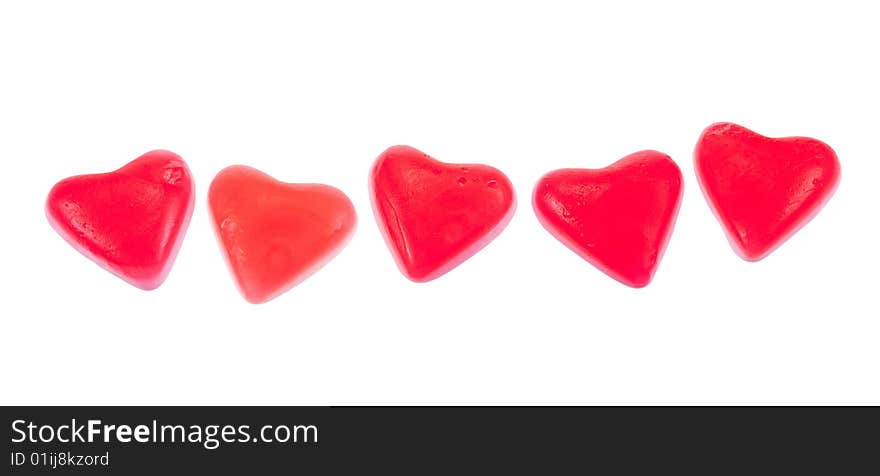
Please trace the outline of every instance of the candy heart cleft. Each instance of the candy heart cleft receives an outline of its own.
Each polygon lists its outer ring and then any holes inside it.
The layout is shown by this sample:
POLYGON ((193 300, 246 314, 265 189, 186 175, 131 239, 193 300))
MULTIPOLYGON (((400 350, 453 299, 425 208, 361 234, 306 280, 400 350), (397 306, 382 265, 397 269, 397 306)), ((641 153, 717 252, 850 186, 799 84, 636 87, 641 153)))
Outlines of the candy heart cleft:
POLYGON ((536 184, 533 195, 533 208, 541 224, 556 238, 581 257, 611 277, 628 286, 640 288, 650 283, 668 244, 680 206, 682 194, 682 176, 678 167, 670 157, 660 152, 647 150, 628 155, 608 167, 600 169, 560 169, 544 175, 536 184))
POLYGON ((355 231, 357 219, 355 210, 350 200, 343 192, 329 185, 285 183, 251 167, 237 165, 228 167, 219 172, 210 185, 208 200, 216 234, 226 261, 240 292, 247 301, 256 304, 271 300, 300 283, 321 268, 343 249, 355 231))
POLYGON ((510 181, 502 172, 490 166, 477 164, 452 164, 441 162, 412 147, 395 146, 386 150, 376 160, 370 173, 370 195, 377 222, 385 240, 401 272, 409 279, 416 282, 431 281, 448 272, 478 252, 501 233, 512 217, 516 207, 514 190, 510 181))
POLYGON ((735 252, 746 260, 757 261, 771 253, 814 217, 834 193, 840 178, 840 164, 834 151, 826 144, 816 139, 801 137, 769 138, 732 123, 716 123, 704 130, 696 146, 694 154, 696 174, 704 195, 723 228, 735 252))
POLYGON ((113 172, 70 177, 57 183, 48 194, 45 209, 50 224, 67 242, 84 255, 112 273, 138 288, 151 291, 161 285, 168 275, 180 247, 192 214, 194 202, 194 184, 190 171, 181 157, 169 151, 156 150, 147 153, 113 172))

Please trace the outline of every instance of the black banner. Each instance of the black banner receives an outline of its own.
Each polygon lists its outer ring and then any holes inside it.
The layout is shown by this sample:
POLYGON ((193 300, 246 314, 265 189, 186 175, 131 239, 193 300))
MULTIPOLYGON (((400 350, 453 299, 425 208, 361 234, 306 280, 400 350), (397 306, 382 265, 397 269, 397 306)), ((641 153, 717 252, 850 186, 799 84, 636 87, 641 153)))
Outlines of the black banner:
POLYGON ((827 469, 829 474, 851 474, 880 469, 877 456, 880 449, 880 412, 879 408, 555 407, 169 407, 2 407, 7 432, 6 474, 230 474, 389 474, 421 474, 441 470, 451 474, 494 473, 508 469, 537 474, 581 473, 601 469, 628 474, 653 470, 694 470, 705 475, 736 468, 749 474, 786 473, 795 468, 827 469))

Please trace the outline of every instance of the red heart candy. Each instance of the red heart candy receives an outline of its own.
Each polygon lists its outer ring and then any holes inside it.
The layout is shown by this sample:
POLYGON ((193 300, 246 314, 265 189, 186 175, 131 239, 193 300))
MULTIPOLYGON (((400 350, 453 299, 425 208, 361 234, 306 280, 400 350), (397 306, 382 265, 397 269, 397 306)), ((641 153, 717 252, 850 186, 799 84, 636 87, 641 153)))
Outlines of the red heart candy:
POLYGON ((382 153, 372 167, 370 185, 371 200, 377 221, 384 237, 402 273, 408 278, 417 282, 430 281, 446 273, 479 251, 500 234, 511 218, 515 209, 515 195, 509 179, 499 170, 485 165, 467 164, 449 164, 438 161, 413 148, 405 146, 394 146, 382 153))
POLYGON ((550 233, 573 251, 611 277, 631 287, 644 287, 651 281, 668 243, 680 205, 682 193, 682 175, 677 165, 665 154, 649 150, 630 154, 604 169, 560 169, 546 174, 538 182, 533 193, 533 207, 540 222, 550 233))
POLYGON ((77 250, 109 271, 135 286, 147 290, 155 289, 164 281, 173 264, 191 218, 194 201, 194 184, 189 169, 181 157, 169 151, 157 150, 143 155, 114 172, 70 177, 59 182, 50 191, 46 204, 46 213, 52 227, 77 250))
POLYGON ((251 167, 237 165, 228 167, 219 172, 210 185, 208 198, 215 231, 236 284, 246 300, 255 304, 269 301, 300 283, 327 263, 343 249, 355 231, 357 219, 353 205, 345 194, 332 186, 320 184, 293 184, 281 182, 251 167))
POLYGON ((716 123, 704 130, 695 149, 695 168, 701 188, 714 213, 723 226, 734 250, 745 260, 756 261, 768 255, 809 221, 829 199, 835 190, 840 178, 840 166, 835 152, 823 142, 805 137, 768 138, 733 123, 716 123))

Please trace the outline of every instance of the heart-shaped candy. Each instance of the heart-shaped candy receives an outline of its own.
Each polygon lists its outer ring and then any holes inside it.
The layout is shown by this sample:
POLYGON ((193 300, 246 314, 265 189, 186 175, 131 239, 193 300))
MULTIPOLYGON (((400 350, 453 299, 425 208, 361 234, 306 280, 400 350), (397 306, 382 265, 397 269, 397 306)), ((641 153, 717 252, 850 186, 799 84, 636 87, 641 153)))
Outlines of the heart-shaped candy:
POLYGON ((715 123, 703 131, 695 150, 695 169, 702 190, 716 216, 723 226, 734 250, 743 258, 750 261, 757 261, 768 255, 809 221, 831 197, 839 181, 840 167, 836 154, 828 145, 815 139, 803 137, 768 138, 733 123, 715 123))
POLYGON ((294 184, 281 182, 251 167, 237 165, 228 167, 219 172, 210 185, 208 200, 216 233, 229 268, 240 291, 247 301, 257 304, 273 299, 304 280, 328 262, 344 248, 355 231, 357 219, 355 210, 347 195, 332 186, 320 184, 294 184))
POLYGON ((70 177, 57 183, 49 193, 46 204, 46 214, 52 227, 77 250, 109 271, 135 286, 149 291, 162 284, 171 268, 183 239, 191 217, 194 203, 194 183, 187 165, 178 155, 168 151, 156 150, 145 154, 113 172, 70 177))
POLYGON ((665 154, 651 150, 634 153, 603 169, 560 169, 546 174, 538 182, 533 193, 533 207, 540 222, 551 234, 580 256, 613 278, 631 287, 644 287, 650 282, 662 257, 673 229, 680 205, 682 193, 682 175, 677 165, 665 154))
POLYGON ((382 153, 371 168, 370 193, 376 218, 383 235, 402 273, 408 278, 417 282, 430 281, 446 273, 482 249, 502 231, 513 215, 515 208, 515 195, 509 179, 499 170, 485 165, 469 164, 449 164, 438 161, 411 147, 395 145, 382 153))

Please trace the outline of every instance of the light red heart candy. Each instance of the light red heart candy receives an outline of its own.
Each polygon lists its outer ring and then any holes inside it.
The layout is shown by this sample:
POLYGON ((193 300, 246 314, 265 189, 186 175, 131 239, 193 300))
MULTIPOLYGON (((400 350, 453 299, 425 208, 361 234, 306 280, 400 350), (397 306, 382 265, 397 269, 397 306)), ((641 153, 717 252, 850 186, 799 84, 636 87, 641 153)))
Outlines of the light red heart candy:
POLYGON ((177 155, 169 151, 157 150, 145 154, 113 172, 70 177, 57 183, 49 193, 46 204, 46 214, 52 227, 77 250, 109 271, 135 286, 148 291, 161 285, 169 273, 181 244, 191 217, 194 203, 194 183, 186 163, 177 155))
POLYGON ((573 251, 611 277, 631 287, 644 287, 651 281, 668 243, 680 206, 682 194, 682 175, 677 165, 665 154, 651 150, 634 153, 603 169, 560 169, 546 174, 538 182, 533 193, 533 207, 540 222, 551 234, 573 251))
POLYGON ((483 248, 505 228, 515 211, 515 194, 509 179, 500 171, 490 166, 474 164, 452 164, 440 162, 411 147, 395 145, 382 153, 374 163, 370 177, 370 193, 375 216, 384 238, 402 273, 411 280, 418 282, 430 281, 446 273, 463 262, 483 248))
POLYGON ((240 292, 250 303, 261 303, 273 299, 303 281, 327 263, 343 249, 355 231, 357 219, 355 210, 350 200, 343 192, 329 185, 283 183, 251 167, 237 165, 228 167, 219 172, 210 185, 208 200, 216 234, 221 245, 224 256, 240 292))
POLYGON ((695 167, 698 180, 709 205, 722 225, 733 248, 744 259, 754 261, 764 258, 794 234, 819 212, 835 191, 840 179, 840 164, 834 151, 826 144, 815 139, 803 137, 768 138, 733 123, 715 123, 703 131, 695 150, 695 167))

